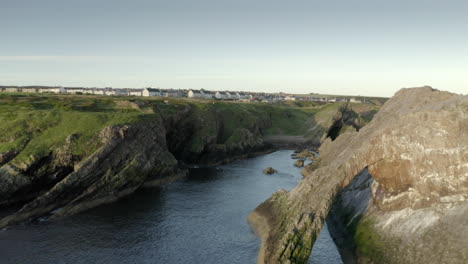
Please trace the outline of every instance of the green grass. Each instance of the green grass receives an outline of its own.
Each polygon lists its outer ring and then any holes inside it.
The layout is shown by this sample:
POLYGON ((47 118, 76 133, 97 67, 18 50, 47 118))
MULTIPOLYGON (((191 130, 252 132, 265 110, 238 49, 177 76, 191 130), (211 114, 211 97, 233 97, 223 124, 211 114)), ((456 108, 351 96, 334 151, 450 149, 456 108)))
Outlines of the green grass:
POLYGON ((47 155, 51 150, 64 144, 67 137, 72 134, 77 134, 77 139, 73 146, 73 155, 85 155, 91 153, 97 145, 92 143, 92 137, 105 127, 110 125, 125 124, 137 121, 143 113, 133 110, 114 110, 114 101, 107 99, 73 97, 9 95, 1 94, 0 99, 0 154, 11 149, 21 153, 15 158, 14 163, 20 163, 33 157, 39 157, 47 155))
MULTIPOLYGON (((117 97, 86 95, 26 94, 0 93, 0 154, 13 149, 20 153, 13 161, 19 163, 28 160, 32 157, 40 157, 48 154, 55 149, 65 144, 66 138, 73 134, 77 135, 72 147, 73 154, 84 157, 92 153, 98 146, 96 134, 109 125, 127 124, 138 121, 144 118, 153 118, 159 114, 164 118, 179 114, 184 109, 191 109, 190 117, 195 125, 193 138, 190 145, 194 152, 199 152, 210 138, 216 135, 217 144, 233 143, 240 140, 245 134, 238 132, 241 128, 259 132, 265 135, 287 135, 296 136, 307 135, 309 129, 318 123, 325 128, 341 105, 312 102, 285 102, 277 104, 231 102, 223 102, 211 100, 196 100, 184 98, 169 98, 117 97)), ((323 133, 322 128, 312 134, 323 133)))

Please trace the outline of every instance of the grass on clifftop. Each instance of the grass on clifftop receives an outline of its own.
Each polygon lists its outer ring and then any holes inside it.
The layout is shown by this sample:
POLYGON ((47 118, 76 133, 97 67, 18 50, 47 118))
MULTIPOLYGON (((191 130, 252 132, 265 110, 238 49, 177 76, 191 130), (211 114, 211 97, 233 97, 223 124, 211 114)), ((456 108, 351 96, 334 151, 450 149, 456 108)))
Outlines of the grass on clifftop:
POLYGON ((114 109, 115 105, 112 100, 104 100, 75 97, 58 97, 11 95, 0 95, 0 153, 12 150, 20 153, 15 159, 15 163, 20 163, 28 159, 32 156, 45 156, 54 148, 64 144, 65 140, 69 135, 74 134, 78 136, 73 151, 75 155, 85 155, 90 153, 94 150, 90 139, 103 128, 110 125, 130 123, 136 121, 143 113, 129 109, 120 110, 114 109))
POLYGON ((222 119, 221 135, 218 136, 219 143, 232 142, 243 133, 238 132, 238 128, 261 129, 263 135, 281 135, 300 136, 310 134, 310 129, 319 127, 320 134, 341 104, 328 104, 313 102, 290 102, 275 104, 230 102, 209 100, 196 100, 184 98, 170 98, 120 97, 80 95, 32 94, 19 94, 0 93, 0 154, 12 150, 20 153, 13 162, 17 164, 29 160, 31 156, 38 157, 46 155, 56 148, 64 144, 67 137, 73 134, 77 135, 77 139, 73 146, 72 153, 83 157, 92 153, 97 148, 96 134, 108 125, 128 124, 146 117, 154 116, 156 111, 163 117, 178 113, 189 106, 195 109, 201 127, 206 125, 206 135, 210 134, 215 126, 212 123, 222 119))

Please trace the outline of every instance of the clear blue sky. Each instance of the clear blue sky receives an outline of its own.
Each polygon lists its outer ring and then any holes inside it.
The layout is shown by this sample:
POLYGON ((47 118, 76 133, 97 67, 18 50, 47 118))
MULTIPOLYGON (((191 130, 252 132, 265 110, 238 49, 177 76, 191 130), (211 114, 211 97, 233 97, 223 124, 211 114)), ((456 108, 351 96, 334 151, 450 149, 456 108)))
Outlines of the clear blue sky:
POLYGON ((339 94, 389 96, 400 88, 427 85, 459 93, 468 93, 468 1, 464 0, 322 0, 295 1, 259 0, 127 0, 0 0, 0 84, 29 85, 27 84, 130 87, 201 88, 216 90, 240 90, 306 93, 313 92, 339 94))

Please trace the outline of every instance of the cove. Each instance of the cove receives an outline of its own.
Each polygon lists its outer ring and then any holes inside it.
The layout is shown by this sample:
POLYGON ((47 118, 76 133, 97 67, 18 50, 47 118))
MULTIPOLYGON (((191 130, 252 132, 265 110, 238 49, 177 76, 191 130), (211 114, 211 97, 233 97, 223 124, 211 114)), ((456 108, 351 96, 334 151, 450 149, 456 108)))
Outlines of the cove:
MULTIPOLYGON (((247 222, 247 216, 255 207, 280 188, 290 190, 301 180, 300 169, 293 166, 294 160, 290 159, 292 151, 282 150, 270 154, 213 168, 192 169, 188 178, 162 187, 143 189, 132 195, 115 203, 98 207, 80 214, 52 222, 44 221, 13 226, 0 232, 1 263, 218 263, 256 263, 260 241, 251 230, 247 222), (271 166, 280 172, 273 175, 264 175, 261 170, 271 166)), ((315 244, 310 263, 323 264, 342 263, 338 252, 325 226, 315 244)))

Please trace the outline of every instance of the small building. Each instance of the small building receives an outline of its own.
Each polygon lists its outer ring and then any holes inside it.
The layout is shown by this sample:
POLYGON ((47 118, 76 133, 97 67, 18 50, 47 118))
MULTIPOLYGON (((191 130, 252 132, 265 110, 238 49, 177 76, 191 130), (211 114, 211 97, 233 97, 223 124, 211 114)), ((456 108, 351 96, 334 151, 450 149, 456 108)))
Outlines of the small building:
POLYGON ((5 87, 4 90, 4 92, 9 92, 11 93, 20 92, 19 88, 17 87, 5 87))
POLYGON ((104 93, 105 95, 110 96, 116 95, 116 89, 108 88, 107 87, 104 91, 104 93))
POLYGON ((91 88, 91 93, 95 95, 105 95, 106 90, 101 88, 93 88, 92 90, 91 88))
POLYGON ((38 92, 38 88, 37 87, 33 87, 29 86, 27 87, 23 87, 21 88, 21 92, 26 93, 36 93, 38 92))
POLYGON ((131 96, 143 96, 143 89, 128 89, 128 95, 131 96))
POLYGON ((354 103, 362 103, 362 101, 355 98, 351 98, 349 102, 354 103))
POLYGON ((215 93, 211 91, 203 90, 202 91, 204 100, 205 99, 211 99, 215 98, 215 93))
POLYGON ((192 98, 204 98, 204 94, 203 91, 199 90, 194 90, 190 89, 187 94, 187 97, 192 98))
POLYGON ((180 97, 181 95, 181 94, 180 90, 172 89, 164 89, 166 90, 161 90, 162 96, 165 97, 180 97))
POLYGON ((215 96, 216 99, 219 99, 224 100, 229 99, 231 98, 231 94, 229 92, 225 91, 217 91, 214 96, 215 96))
MULTIPOLYGON (((73 94, 85 94, 87 91, 86 92, 85 88, 81 87, 66 87, 64 88, 66 92, 66 93, 73 94)), ((43 91, 46 92, 51 92, 49 91, 43 91)))
POLYGON ((232 92, 231 95, 231 99, 238 100, 242 99, 241 98, 240 93, 238 92, 232 92))
POLYGON ((40 93, 55 93, 57 94, 62 93, 66 93, 65 89, 62 87, 56 86, 58 87, 37 87, 37 92, 40 93))
POLYGON ((118 96, 128 96, 129 94, 129 89, 127 88, 123 88, 119 89, 113 89, 114 94, 118 96))
POLYGON ((251 100, 253 99, 253 95, 249 93, 241 93, 241 98, 251 100))
POLYGON ((296 99, 296 97, 294 96, 286 96, 285 95, 284 100, 289 101, 295 101, 296 99))
POLYGON ((153 96, 162 96, 161 90, 156 88, 147 88, 143 89, 142 95, 146 97, 153 96))

